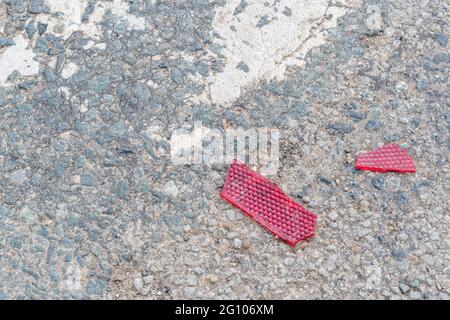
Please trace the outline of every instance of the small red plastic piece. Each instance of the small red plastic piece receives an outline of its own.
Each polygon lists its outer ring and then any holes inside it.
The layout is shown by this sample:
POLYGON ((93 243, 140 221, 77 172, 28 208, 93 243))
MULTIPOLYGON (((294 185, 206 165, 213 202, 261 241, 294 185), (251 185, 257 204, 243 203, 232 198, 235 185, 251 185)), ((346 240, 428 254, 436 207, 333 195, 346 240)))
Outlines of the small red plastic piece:
POLYGON ((292 200, 279 188, 269 180, 263 177, 246 166, 240 163, 235 160, 230 166, 221 195, 221 197, 240 209, 249 216, 258 222, 274 234, 285 241, 293 247, 300 241, 314 235, 316 215, 310 212, 292 200))
POLYGON ((365 170, 381 172, 388 172, 390 171, 403 173, 412 172, 416 172, 416 168, 413 160, 407 150, 403 149, 396 144, 392 143, 378 148, 370 152, 359 155, 356 161, 356 169, 361 170, 365 170))

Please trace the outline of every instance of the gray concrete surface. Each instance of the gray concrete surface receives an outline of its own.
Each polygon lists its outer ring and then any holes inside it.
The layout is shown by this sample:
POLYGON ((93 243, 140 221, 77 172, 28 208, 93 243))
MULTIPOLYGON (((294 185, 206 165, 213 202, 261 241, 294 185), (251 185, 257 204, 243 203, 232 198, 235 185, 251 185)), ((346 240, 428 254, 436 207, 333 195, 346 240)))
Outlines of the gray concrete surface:
POLYGON ((125 1, 0 0, 0 299, 121 299, 224 298, 381 299, 450 299, 449 154, 449 2, 441 0, 298 0, 257 0, 125 1), (210 128, 239 127, 246 128, 267 127, 280 129, 280 170, 272 178, 284 191, 319 216, 316 237, 290 248, 218 197, 227 166, 175 165, 170 160, 170 138, 175 129, 192 127, 195 120, 210 128), (354 156, 388 142, 395 142, 407 148, 417 164, 417 174, 382 174, 354 171, 354 156))

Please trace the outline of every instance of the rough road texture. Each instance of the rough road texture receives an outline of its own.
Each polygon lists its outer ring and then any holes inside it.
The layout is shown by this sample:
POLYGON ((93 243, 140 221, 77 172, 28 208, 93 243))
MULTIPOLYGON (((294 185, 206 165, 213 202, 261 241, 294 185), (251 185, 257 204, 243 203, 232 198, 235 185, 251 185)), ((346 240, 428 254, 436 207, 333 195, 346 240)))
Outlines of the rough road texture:
POLYGON ((448 89, 450 57, 448 43, 449 2, 444 0, 262 1, 191 0, 185 1, 0 0, 0 299, 77 298, 258 298, 450 299, 449 179, 450 119, 448 89), (191 126, 196 119, 209 128, 221 128, 225 120, 229 127, 272 127, 281 129, 281 169, 272 178, 291 197, 318 215, 317 236, 292 249, 219 198, 227 166, 176 166, 171 163, 169 139, 174 129, 191 126), (392 141, 408 149, 418 166, 416 174, 374 173, 354 170, 355 155, 392 141))

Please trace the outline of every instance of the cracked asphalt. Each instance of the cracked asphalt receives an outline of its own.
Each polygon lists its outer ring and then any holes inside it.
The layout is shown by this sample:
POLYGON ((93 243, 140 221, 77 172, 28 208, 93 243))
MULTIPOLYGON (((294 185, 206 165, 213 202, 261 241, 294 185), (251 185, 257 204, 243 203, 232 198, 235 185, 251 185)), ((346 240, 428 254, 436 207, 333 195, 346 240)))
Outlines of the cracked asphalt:
POLYGON ((449 1, 440 0, 267 0, 188 0, 170 1, 148 0, 0 0, 0 299, 446 299, 450 298, 449 157, 450 144, 449 71, 449 1), (280 169, 270 178, 290 196, 318 216, 316 236, 292 249, 219 197, 228 165, 176 165, 170 160, 171 136, 179 128, 190 130, 196 121, 211 129, 264 127, 280 129, 280 169), (355 156, 392 141, 408 149, 418 168, 415 174, 378 173, 354 170, 355 156))

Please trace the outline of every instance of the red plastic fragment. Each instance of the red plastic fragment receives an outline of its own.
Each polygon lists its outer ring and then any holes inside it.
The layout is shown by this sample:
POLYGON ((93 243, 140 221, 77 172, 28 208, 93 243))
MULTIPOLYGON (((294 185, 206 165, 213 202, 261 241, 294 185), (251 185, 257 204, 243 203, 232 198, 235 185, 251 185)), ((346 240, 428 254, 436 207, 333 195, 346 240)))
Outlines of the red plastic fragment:
POLYGON ((365 170, 381 172, 387 172, 391 171, 403 173, 412 172, 416 172, 416 168, 413 160, 406 149, 403 149, 396 144, 392 143, 393 144, 388 144, 378 148, 370 152, 359 155, 356 161, 356 169, 361 170, 365 170))
POLYGON ((300 241, 314 235, 316 215, 310 212, 292 200, 279 188, 269 180, 263 177, 246 166, 236 161, 234 161, 230 166, 222 192, 221 197, 228 201, 258 222, 274 234, 285 241, 293 247, 300 241))

